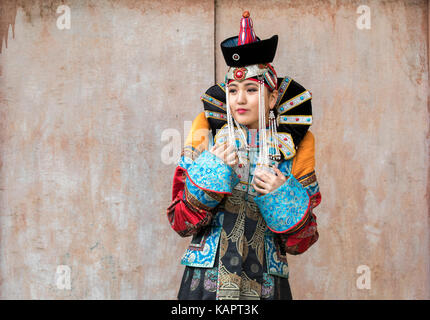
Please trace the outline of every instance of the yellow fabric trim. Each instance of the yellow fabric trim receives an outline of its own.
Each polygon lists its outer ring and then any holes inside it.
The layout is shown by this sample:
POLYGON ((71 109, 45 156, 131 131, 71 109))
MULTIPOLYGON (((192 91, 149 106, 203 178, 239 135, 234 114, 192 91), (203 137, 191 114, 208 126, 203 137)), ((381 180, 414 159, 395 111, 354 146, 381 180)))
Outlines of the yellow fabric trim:
POLYGON ((313 135, 309 130, 300 143, 297 150, 296 155, 293 160, 292 171, 293 176, 297 179, 301 177, 314 171, 315 163, 315 140, 313 135))
POLYGON ((204 112, 202 112, 193 120, 191 128, 185 143, 185 146, 191 146, 201 152, 208 149, 209 139, 208 140, 209 128, 210 128, 209 123, 206 117, 204 112))

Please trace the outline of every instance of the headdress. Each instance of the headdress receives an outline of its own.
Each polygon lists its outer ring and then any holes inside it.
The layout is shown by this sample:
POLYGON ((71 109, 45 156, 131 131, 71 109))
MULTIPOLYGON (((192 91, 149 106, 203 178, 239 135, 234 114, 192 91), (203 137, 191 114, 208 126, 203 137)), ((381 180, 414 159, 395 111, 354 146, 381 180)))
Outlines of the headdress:
MULTIPOLYGON (((231 114, 228 98, 228 83, 235 80, 240 81, 248 79, 259 82, 259 134, 260 138, 259 165, 266 165, 272 160, 289 159, 295 156, 295 150, 307 131, 312 122, 311 93, 289 77, 278 78, 274 68, 269 64, 274 60, 279 36, 275 35, 268 39, 262 40, 254 34, 253 23, 247 10, 241 18, 239 35, 225 40, 221 43, 221 48, 226 64, 230 66, 223 82, 210 87, 202 97, 206 116, 210 124, 213 134, 227 123, 229 143, 236 145, 235 139, 234 123, 237 127, 241 135, 244 135, 243 130, 231 114), (265 87, 270 91, 277 89, 279 93, 274 110, 269 117, 269 133, 266 129, 265 98, 265 87)), ((245 143, 247 139, 243 136, 245 143)))

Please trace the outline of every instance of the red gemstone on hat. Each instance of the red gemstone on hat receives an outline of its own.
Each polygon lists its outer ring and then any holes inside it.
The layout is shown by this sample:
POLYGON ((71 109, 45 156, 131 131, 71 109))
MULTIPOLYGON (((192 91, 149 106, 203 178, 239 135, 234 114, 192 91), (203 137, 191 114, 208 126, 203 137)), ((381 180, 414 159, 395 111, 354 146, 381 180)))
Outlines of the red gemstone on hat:
POLYGON ((299 121, 299 118, 296 118, 296 121, 299 121))
POLYGON ((238 68, 234 70, 234 76, 235 80, 238 80, 239 81, 244 79, 247 72, 247 69, 245 68, 238 68))
POLYGON ((293 105, 295 103, 291 102, 290 101, 290 105, 293 105))

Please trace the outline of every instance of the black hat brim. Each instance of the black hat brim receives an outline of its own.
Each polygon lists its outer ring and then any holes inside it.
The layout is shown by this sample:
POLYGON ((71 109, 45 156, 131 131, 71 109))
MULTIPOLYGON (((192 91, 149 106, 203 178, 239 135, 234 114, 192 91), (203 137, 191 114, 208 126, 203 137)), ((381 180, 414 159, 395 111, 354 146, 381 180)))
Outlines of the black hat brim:
POLYGON ((241 67, 249 65, 258 64, 271 63, 275 57, 278 41, 278 35, 275 35, 270 38, 265 40, 261 40, 257 37, 258 41, 248 44, 238 46, 238 37, 232 37, 225 40, 221 43, 221 49, 227 65, 231 67, 241 67))

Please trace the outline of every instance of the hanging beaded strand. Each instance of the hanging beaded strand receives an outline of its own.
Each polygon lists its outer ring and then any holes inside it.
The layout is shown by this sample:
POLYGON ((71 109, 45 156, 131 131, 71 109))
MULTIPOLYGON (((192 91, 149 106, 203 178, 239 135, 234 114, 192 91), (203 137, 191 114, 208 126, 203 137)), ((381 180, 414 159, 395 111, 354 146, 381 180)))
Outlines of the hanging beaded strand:
POLYGON ((230 109, 229 100, 229 88, 227 80, 226 83, 226 106, 227 116, 228 136, 228 144, 234 144, 236 147, 235 140, 234 129, 233 124, 232 117, 230 109))
POLYGON ((269 124, 270 136, 271 146, 273 143, 275 151, 273 155, 270 151, 269 156, 270 160, 274 160, 278 161, 281 160, 281 156, 278 143, 277 128, 276 118, 273 110, 270 110, 269 117, 269 124))
POLYGON ((244 144, 245 148, 248 153, 249 150, 249 145, 248 145, 246 136, 244 132, 242 131, 244 130, 239 124, 235 118, 233 117, 234 122, 238 129, 242 137, 242 140, 244 144))
MULTIPOLYGON (((236 137, 235 133, 234 124, 235 123, 242 137, 242 139, 246 152, 246 156, 248 156, 249 147, 246 136, 243 131, 243 130, 237 121, 234 117, 232 117, 229 101, 229 89, 228 82, 227 78, 225 82, 226 84, 226 103, 227 119, 228 133, 229 137, 228 138, 228 142, 229 144, 233 144, 236 152, 238 152, 238 149, 236 143, 236 137)), ((245 160, 240 158, 238 155, 239 160, 239 164, 244 164, 245 160)))
POLYGON ((264 82, 260 79, 259 96, 259 145, 260 143, 258 162, 257 166, 259 166, 263 169, 268 166, 269 162, 268 153, 267 139, 266 132, 266 128, 265 105, 265 87, 264 82))

